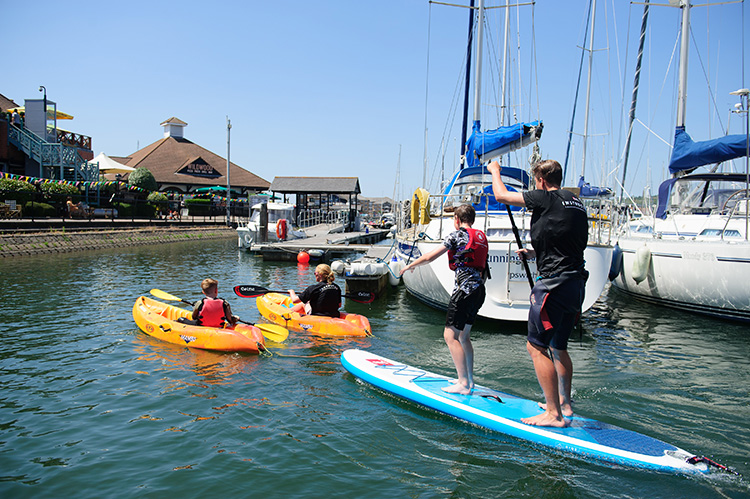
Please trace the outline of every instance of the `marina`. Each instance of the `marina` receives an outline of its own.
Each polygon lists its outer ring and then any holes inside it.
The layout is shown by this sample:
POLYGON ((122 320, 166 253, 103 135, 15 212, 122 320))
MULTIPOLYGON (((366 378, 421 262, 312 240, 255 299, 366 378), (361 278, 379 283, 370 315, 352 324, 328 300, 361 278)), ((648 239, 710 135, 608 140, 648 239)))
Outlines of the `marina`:
MULTIPOLYGON (((367 316, 374 336, 333 338, 292 332, 283 344, 267 344, 272 356, 210 352, 167 343, 141 333, 130 312, 137 297, 156 287, 193 302, 201 296, 199 282, 208 275, 218 279, 220 295, 231 301, 233 312, 249 322, 263 322, 253 299, 241 299, 230 292, 233 285, 256 283, 275 289, 302 289, 313 281, 314 265, 265 260, 238 249, 234 238, 152 245, 14 258, 0 269, 7 295, 25 299, 0 301, 0 317, 5 327, 1 349, 3 396, 0 419, 6 423, 1 451, 4 471, 0 489, 5 497, 58 496, 74 488, 80 498, 170 492, 194 498, 195 493, 241 495, 252 485, 253 495, 328 497, 345 489, 360 497, 406 496, 525 497, 618 497, 626 490, 631 497, 749 497, 750 414, 747 404, 748 370, 739 368, 750 355, 745 326, 689 314, 666 316, 661 308, 634 300, 610 286, 584 316, 569 345, 577 370, 573 385, 576 413, 670 443, 734 468, 742 477, 725 474, 690 478, 592 462, 479 428, 396 399, 359 382, 343 368, 338 358, 345 349, 362 349, 442 375, 453 376, 455 371, 441 336, 444 315, 413 298, 402 286, 392 287, 369 305, 346 300, 342 310, 367 316)), ((542 398, 525 345, 525 327, 480 319, 472 330, 478 384, 534 401, 542 398)))
POLYGON ((0 305, 0 428, 0 498, 180 497, 529 498, 685 497, 750 499, 750 341, 750 100, 744 60, 748 51, 746 2, 557 2, 441 1, 354 3, 345 7, 291 0, 280 18, 277 4, 242 2, 121 9, 106 2, 81 8, 11 2, 3 9, 26 35, 8 37, 10 52, 21 62, 0 91, 0 273, 5 289, 0 305), (68 30, 64 45, 84 55, 39 59, 50 47, 40 28, 46 19, 81 28, 114 19, 102 43, 91 43, 92 28, 68 30), (164 39, 163 25, 197 25, 205 35, 164 39), (97 68, 84 79, 60 66, 77 58, 97 68), (185 56, 191 70, 227 68, 220 78, 185 77, 185 56), (138 81, 113 77, 127 60, 138 60, 138 81), (136 41, 126 27, 144 25, 136 41))

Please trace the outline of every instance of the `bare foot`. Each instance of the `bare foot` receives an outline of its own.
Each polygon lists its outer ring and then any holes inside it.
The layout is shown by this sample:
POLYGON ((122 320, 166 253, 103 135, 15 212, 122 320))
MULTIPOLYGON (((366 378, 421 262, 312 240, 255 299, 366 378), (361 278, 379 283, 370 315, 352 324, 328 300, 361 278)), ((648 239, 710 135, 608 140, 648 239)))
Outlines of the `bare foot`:
POLYGON ((567 420, 553 416, 547 412, 528 418, 522 418, 521 421, 526 424, 536 426, 561 427, 560 428, 568 426, 570 424, 567 420))
MULTIPOLYGON (((574 414, 572 407, 572 405, 561 405, 561 408, 563 416, 568 417, 572 417, 574 414)), ((539 408, 546 412, 547 409, 547 404, 542 402, 538 403, 539 408)))
POLYGON ((442 388, 442 390, 447 393, 457 394, 464 395, 470 395, 473 389, 460 384, 456 383, 442 388))

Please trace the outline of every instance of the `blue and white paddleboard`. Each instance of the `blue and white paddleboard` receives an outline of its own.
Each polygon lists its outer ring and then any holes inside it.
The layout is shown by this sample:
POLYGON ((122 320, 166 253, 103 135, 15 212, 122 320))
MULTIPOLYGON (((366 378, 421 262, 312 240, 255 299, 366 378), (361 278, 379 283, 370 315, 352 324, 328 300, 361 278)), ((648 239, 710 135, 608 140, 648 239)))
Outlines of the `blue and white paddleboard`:
POLYGON ((341 354, 342 365, 353 375, 381 389, 424 406, 477 425, 525 440, 589 458, 617 464, 671 472, 690 473, 707 473, 709 468, 705 460, 677 447, 639 433, 594 420, 577 416, 570 418, 570 426, 563 428, 541 427, 524 424, 520 420, 540 413, 539 403, 477 385, 471 395, 450 394, 441 390, 450 384, 450 378, 391 360, 363 350, 349 349, 341 354))

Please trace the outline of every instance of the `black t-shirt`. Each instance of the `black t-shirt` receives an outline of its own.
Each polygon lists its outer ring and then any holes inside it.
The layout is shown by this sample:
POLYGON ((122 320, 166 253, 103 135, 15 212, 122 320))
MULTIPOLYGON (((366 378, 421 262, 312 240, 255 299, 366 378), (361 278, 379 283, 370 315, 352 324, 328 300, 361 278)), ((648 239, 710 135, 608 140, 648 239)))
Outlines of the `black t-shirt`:
POLYGON ((312 309, 312 315, 317 315, 333 317, 340 317, 339 308, 341 304, 341 289, 334 283, 330 283, 320 282, 308 287, 298 296, 302 302, 309 302, 312 309))
POLYGON ((532 245, 536 253, 538 274, 542 277, 548 277, 566 271, 583 269, 584 263, 583 253, 588 241, 588 223, 586 210, 579 198, 569 191, 559 189, 551 191, 539 190, 527 191, 523 193, 526 207, 532 211, 531 232, 532 245))

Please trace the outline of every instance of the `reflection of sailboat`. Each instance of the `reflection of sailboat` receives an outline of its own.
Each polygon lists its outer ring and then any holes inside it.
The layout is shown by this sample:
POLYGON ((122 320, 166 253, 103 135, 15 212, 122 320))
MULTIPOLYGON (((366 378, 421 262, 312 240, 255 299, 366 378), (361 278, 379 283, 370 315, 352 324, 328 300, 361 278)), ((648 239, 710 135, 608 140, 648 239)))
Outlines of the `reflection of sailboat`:
MULTIPOLYGON (((677 125, 669 169, 673 177, 660 184, 657 210, 654 215, 626 220, 619 228, 618 243, 622 251, 622 263, 613 282, 614 286, 636 297, 662 305, 726 318, 750 320, 750 243, 748 239, 750 193, 746 160, 744 173, 715 173, 719 163, 748 155, 747 130, 745 135, 730 135, 702 142, 693 142, 685 128, 688 47, 691 6, 689 0, 680 0, 682 15, 677 125), (717 164, 707 173, 691 173, 699 166, 717 164)), ((736 92, 743 96, 745 114, 747 110, 747 90, 736 92)))
MULTIPOLYGON (((530 213, 514 208, 515 214, 510 217, 505 206, 497 203, 492 193, 491 178, 484 163, 538 141, 542 132, 542 123, 538 121, 511 124, 494 130, 482 131, 480 121, 481 79, 481 65, 485 8, 483 0, 479 0, 476 28, 476 61, 474 85, 474 121, 472 135, 466 142, 465 161, 439 195, 430 196, 426 189, 417 189, 411 203, 412 227, 397 232, 397 256, 403 262, 408 262, 434 250, 453 229, 452 207, 462 203, 472 203, 477 213, 474 227, 481 229, 487 234, 489 243, 489 256, 492 278, 486 283, 487 297, 478 315, 486 318, 514 321, 527 321, 529 306, 529 280, 521 259, 514 253, 517 248, 513 230, 514 218, 523 240, 529 241, 530 213), (433 206, 437 208, 436 213, 431 210, 433 206)), ((422 301, 437 308, 446 308, 454 285, 454 275, 447 263, 447 256, 443 255, 431 263, 420 266, 402 276, 408 291, 422 301)), ((611 257, 612 247, 591 240, 585 254, 586 266, 591 274, 587 284, 584 309, 588 309, 600 295, 605 285, 611 257)), ((509 189, 524 190, 529 188, 529 174, 522 168, 503 166, 502 177, 509 189)), ((534 262, 530 262, 532 275, 535 270, 534 262)))

